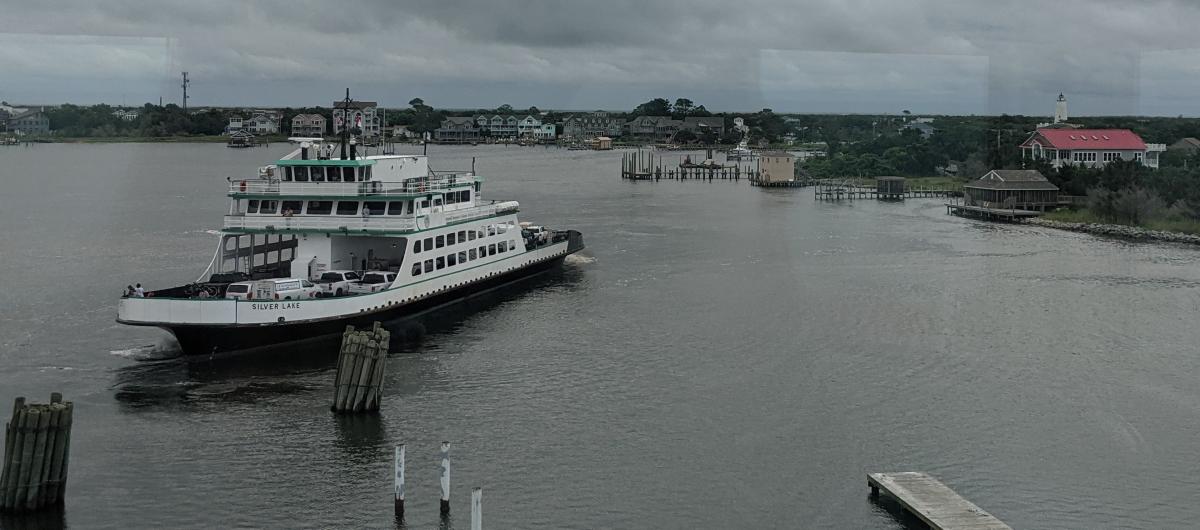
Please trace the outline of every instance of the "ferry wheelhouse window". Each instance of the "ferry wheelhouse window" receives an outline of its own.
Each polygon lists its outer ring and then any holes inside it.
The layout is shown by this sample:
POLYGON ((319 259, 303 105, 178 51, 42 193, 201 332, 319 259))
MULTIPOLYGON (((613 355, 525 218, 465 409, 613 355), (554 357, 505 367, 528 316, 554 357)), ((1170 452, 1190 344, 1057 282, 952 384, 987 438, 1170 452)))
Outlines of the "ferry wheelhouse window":
POLYGON ((272 200, 261 200, 260 205, 258 213, 263 214, 272 214, 277 213, 278 201, 272 200))
POLYGON ((384 215, 386 203, 381 201, 372 201, 368 202, 364 202, 364 208, 368 211, 370 215, 384 215))
POLYGON ((282 201, 282 210, 285 214, 289 211, 293 214, 300 214, 303 206, 303 201, 282 201))
POLYGON ((247 206, 246 213, 257 213, 259 208, 259 200, 248 200, 247 206))
POLYGON ((459 202, 470 202, 470 190, 464 190, 459 192, 458 191, 459 197, 459 202))
POLYGON ((355 215, 358 211, 359 202, 354 201, 338 201, 337 206, 337 215, 355 215))
POLYGON ((310 175, 311 181, 316 182, 325 182, 325 168, 321 167, 310 167, 310 175))
POLYGON ((282 168, 281 175, 281 181, 293 181, 293 172, 291 167, 287 166, 282 168))
POLYGON ((305 182, 309 181, 309 168, 305 166, 298 166, 293 168, 294 174, 294 180, 298 182, 305 182))
POLYGON ((332 213, 333 205, 333 201, 308 201, 306 215, 328 215, 332 213))
POLYGON ((436 206, 440 206, 444 203, 441 197, 435 197, 433 200, 433 204, 436 208, 436 206))
POLYGON ((404 214, 404 201, 393 201, 387 203, 387 215, 396 216, 404 214))
POLYGON ((433 261, 434 260, 430 259, 424 261, 424 270, 427 274, 428 273, 433 271, 433 261))
POLYGON ((436 236, 435 240, 436 244, 436 248, 441 248, 445 246, 444 237, 445 236, 438 235, 440 236, 436 236))

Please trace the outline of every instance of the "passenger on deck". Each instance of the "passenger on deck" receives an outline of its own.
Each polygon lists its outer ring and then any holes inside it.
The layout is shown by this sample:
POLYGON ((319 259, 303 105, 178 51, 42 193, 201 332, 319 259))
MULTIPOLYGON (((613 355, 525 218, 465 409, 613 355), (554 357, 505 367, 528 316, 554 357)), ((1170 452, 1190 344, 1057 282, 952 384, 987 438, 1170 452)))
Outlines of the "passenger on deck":
POLYGON ((199 291, 198 297, 202 299, 210 298, 211 296, 207 288, 201 288, 200 293, 199 291))
POLYGON ((124 295, 126 297, 132 297, 136 296, 136 292, 133 286, 132 285, 128 285, 126 291, 124 295))
POLYGON ((145 291, 139 282, 135 287, 133 297, 144 298, 145 296, 145 291))

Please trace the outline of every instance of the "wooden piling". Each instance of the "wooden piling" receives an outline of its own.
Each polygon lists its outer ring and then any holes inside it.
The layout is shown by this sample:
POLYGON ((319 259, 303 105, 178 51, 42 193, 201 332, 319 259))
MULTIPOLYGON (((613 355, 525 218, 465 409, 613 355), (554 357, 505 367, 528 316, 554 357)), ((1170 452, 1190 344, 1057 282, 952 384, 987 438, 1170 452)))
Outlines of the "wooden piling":
POLYGON ((378 411, 381 401, 381 389, 390 337, 390 333, 377 321, 370 330, 356 331, 353 326, 348 326, 344 334, 337 364, 332 410, 339 413, 373 411, 378 411))
POLYGON ((404 515, 404 498, 405 494, 404 490, 405 474, 405 444, 400 444, 395 447, 394 464, 394 492, 395 518, 402 519, 404 515))
POLYGON ((24 398, 16 398, 11 419, 6 425, 4 459, 0 464, 0 512, 22 512, 38 510, 61 503, 64 497, 73 406, 71 402, 63 403, 61 394, 53 393, 50 404, 26 404, 24 398))
POLYGON ((449 455, 450 447, 450 442, 444 440, 441 444, 440 455, 440 478, 441 490, 440 513, 446 516, 450 511, 450 459, 449 455))

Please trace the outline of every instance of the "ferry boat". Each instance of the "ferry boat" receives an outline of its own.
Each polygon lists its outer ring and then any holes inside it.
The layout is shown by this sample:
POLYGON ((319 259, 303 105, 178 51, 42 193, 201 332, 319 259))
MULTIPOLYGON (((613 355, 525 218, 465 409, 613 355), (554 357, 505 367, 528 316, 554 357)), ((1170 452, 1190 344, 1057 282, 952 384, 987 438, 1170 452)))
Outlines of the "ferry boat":
POLYGON ((341 140, 339 157, 333 144, 304 144, 284 158, 259 170, 258 178, 229 181, 229 203, 218 247, 206 271, 193 283, 165 289, 128 293, 118 301, 118 323, 160 327, 174 334, 185 354, 200 355, 254 349, 341 332, 347 324, 361 325, 409 316, 548 270, 584 247, 581 234, 575 230, 553 231, 518 221, 519 203, 482 199, 483 178, 471 172, 432 172, 425 155, 358 156, 355 142, 341 140), (308 288, 328 271, 394 271, 396 280, 378 292, 337 296, 300 288, 301 296, 281 298, 269 288, 282 278, 299 279, 308 288), (237 298, 228 286, 239 283, 237 298), (250 296, 244 295, 247 281, 252 287, 250 296))

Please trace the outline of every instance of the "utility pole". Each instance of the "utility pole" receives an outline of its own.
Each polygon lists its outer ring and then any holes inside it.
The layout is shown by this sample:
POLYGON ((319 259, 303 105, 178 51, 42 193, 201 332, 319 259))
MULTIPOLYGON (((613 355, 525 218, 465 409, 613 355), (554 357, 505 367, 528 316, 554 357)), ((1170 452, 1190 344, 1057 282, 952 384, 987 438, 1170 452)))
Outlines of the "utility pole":
POLYGON ((190 85, 190 81, 188 78, 188 72, 184 71, 182 74, 182 81, 181 86, 183 90, 182 103, 183 110, 186 111, 188 106, 187 104, 189 97, 187 93, 188 86, 190 85))

